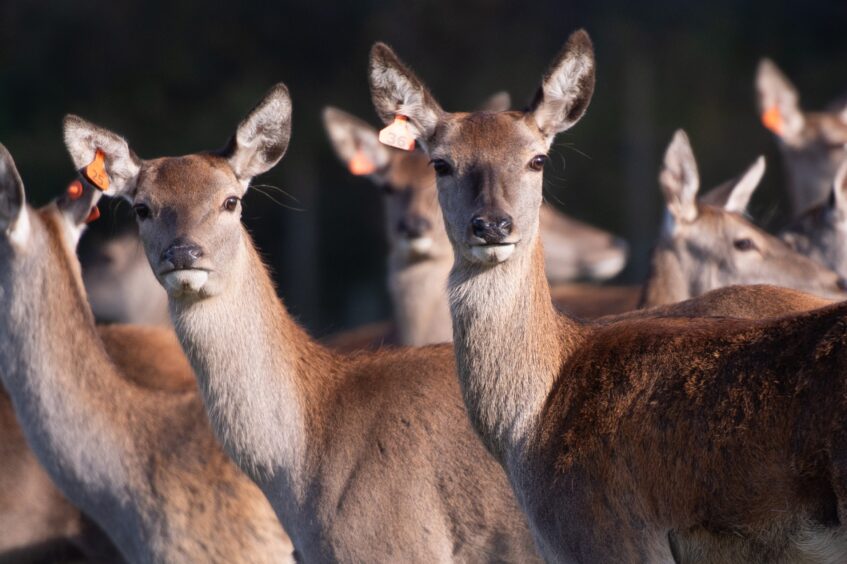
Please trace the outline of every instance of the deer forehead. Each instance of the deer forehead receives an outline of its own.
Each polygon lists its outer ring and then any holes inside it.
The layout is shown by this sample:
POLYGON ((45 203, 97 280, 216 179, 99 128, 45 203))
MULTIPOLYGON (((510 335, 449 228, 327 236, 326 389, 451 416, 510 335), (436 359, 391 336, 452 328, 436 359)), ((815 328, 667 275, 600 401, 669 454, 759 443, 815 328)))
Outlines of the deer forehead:
POLYGON ((147 198, 161 205, 202 205, 205 201, 213 199, 220 193, 224 192, 239 196, 243 188, 229 165, 223 158, 214 155, 197 154, 178 157, 167 157, 146 161, 142 169, 137 188, 136 199, 147 198))
POLYGON ((453 160, 457 167, 478 162, 495 163, 502 167, 515 160, 522 161, 529 156, 547 152, 547 144, 544 136, 530 116, 521 112, 478 112, 465 114, 451 114, 442 124, 433 143, 433 158, 446 157, 453 160))
POLYGON ((421 151, 405 152, 399 151, 393 151, 392 162, 387 175, 387 180, 394 188, 403 190, 408 189, 423 191, 431 190, 435 194, 435 174, 429 162, 429 157, 421 151))

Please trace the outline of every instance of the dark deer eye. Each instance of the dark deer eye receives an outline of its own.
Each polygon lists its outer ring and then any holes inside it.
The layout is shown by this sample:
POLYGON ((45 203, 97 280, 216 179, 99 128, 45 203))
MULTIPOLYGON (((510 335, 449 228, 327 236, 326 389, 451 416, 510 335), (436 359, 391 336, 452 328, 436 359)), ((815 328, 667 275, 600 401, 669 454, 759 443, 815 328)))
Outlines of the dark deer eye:
POLYGON ((432 159, 431 163, 435 171, 438 176, 444 176, 448 175, 452 172, 452 168, 448 162, 442 159, 432 159))
POLYGON ((138 203, 140 204, 134 204, 133 209, 138 219, 143 220, 147 220, 150 216, 150 208, 145 204, 138 203))
POLYGON ((747 238, 738 239, 733 242, 733 246, 740 251, 748 251, 756 249, 756 245, 751 239, 747 238))
POLYGON ((226 199, 223 204, 223 208, 227 211, 231 212, 235 211, 238 205, 239 198, 232 196, 226 199))
POLYGON ((547 160, 547 155, 537 155, 533 157, 529 163, 530 168, 535 171, 542 171, 547 160))

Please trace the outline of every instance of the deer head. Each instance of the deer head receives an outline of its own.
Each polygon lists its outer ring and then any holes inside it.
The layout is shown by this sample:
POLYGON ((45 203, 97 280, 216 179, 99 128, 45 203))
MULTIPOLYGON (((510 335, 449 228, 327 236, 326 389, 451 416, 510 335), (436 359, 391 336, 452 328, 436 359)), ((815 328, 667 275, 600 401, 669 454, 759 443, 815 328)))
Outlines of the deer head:
POLYGON ((240 223, 241 200, 252 178, 272 168, 282 157, 288 147, 291 125, 291 102, 286 86, 275 85, 238 126, 229 143, 221 151, 145 160, 139 159, 122 137, 72 115, 65 118, 65 142, 76 168, 83 168, 98 150, 104 151, 106 171, 111 181, 107 193, 127 199, 133 206, 147 257, 157 278, 172 297, 193 300, 215 296, 231 284, 234 270, 243 258, 242 238, 247 236, 240 223))
POLYGON ((827 110, 820 112, 805 112, 800 108, 798 92, 788 79, 770 59, 763 59, 759 65, 756 80, 758 107, 763 123, 778 138, 790 179, 790 195, 795 215, 823 202, 838 166, 847 159, 847 99, 835 102, 827 110))
POLYGON ((381 188, 384 194, 386 220, 385 225, 393 259, 402 264, 407 264, 431 258, 448 258, 452 256, 452 250, 446 235, 441 212, 437 199, 434 176, 427 156, 420 150, 408 152, 391 148, 379 142, 377 130, 361 120, 336 108, 329 107, 324 110, 324 123, 336 153, 354 175, 368 177, 381 188))
POLYGON ((804 213, 787 228, 781 235, 784 240, 796 250, 827 265, 843 276, 847 277, 847 159, 840 167, 835 176, 830 194, 826 202, 804 213))
POLYGON ((542 201, 542 174, 547 153, 556 134, 568 129, 582 117, 591 98, 594 84, 594 64, 593 49, 587 33, 579 31, 572 35, 544 78, 541 88, 527 111, 448 113, 442 109, 424 85, 398 58, 388 46, 378 42, 372 49, 370 60, 370 80, 372 96, 377 112, 386 124, 392 123, 397 116, 404 116, 410 133, 430 157, 436 175, 439 199, 457 264, 488 268, 509 260, 516 254, 530 252, 538 237, 540 208, 542 201))
POLYGON ((778 238, 769 234, 746 219, 743 215, 749 201, 765 170, 764 158, 760 157, 740 176, 714 189, 698 200, 700 180, 696 161, 687 135, 679 129, 668 147, 659 179, 666 204, 665 222, 653 256, 653 271, 646 287, 647 305, 676 302, 721 287, 737 284, 774 284, 834 297, 844 296, 845 283, 837 274, 813 260, 796 252, 778 238))

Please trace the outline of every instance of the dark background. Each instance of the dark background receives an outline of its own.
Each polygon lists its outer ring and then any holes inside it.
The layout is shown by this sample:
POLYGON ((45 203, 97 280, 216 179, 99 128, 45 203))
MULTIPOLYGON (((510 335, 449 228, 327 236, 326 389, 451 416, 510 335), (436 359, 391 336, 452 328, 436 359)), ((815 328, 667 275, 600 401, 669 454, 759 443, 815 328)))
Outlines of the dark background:
MULTIPOLYGON (((447 1, 443 2, 203 2, 148 0, 130 5, 112 1, 4 1, 0 2, 0 139, 14 155, 34 204, 44 203, 62 190, 74 173, 61 141, 61 116, 71 111, 125 135, 141 157, 181 154, 222 146, 240 119, 275 81, 285 81, 295 101, 292 143, 281 165, 255 182, 282 188, 291 198, 276 194, 281 206, 254 190, 245 201, 245 220, 276 273, 279 288, 291 311, 316 335, 388 316, 380 195, 366 180, 350 177, 331 151, 320 121, 321 107, 331 103, 377 123, 367 90, 366 65, 369 46, 378 39, 388 42, 420 74, 446 110, 469 110, 494 91, 508 89, 517 105, 527 100, 538 86, 540 76, 572 30, 585 26, 596 44, 598 67, 596 94, 584 120, 559 138, 546 173, 547 197, 569 213, 626 237, 634 247, 633 260, 619 281, 639 282, 646 273, 646 255, 659 227, 661 204, 656 178, 662 153, 675 128, 684 127, 691 137, 706 188, 737 174, 763 152, 770 166, 751 209, 758 221, 774 227, 784 218, 783 176, 775 145, 756 118, 752 77, 759 57, 771 56, 799 88, 805 108, 819 108, 847 90, 847 1, 788 2, 719 0, 699 3, 667 0, 572 2, 447 1)), ((108 217, 94 225, 100 230, 115 229, 121 220, 108 217)))

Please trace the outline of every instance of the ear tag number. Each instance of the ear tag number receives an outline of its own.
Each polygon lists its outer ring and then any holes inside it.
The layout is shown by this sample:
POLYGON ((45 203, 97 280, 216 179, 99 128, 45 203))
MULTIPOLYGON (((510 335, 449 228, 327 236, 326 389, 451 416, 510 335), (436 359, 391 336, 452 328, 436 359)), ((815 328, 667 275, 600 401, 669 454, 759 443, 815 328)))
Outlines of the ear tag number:
POLYGON ((76 200, 80 198, 83 194, 83 188, 82 183, 78 180, 73 180, 68 186, 66 191, 67 195, 70 200, 76 200))
POLYGON ((371 174, 375 172, 376 167, 372 160, 366 155, 362 149, 357 149, 357 150, 349 161, 348 164, 348 169, 351 174, 358 176, 362 176, 371 174))
POLYGON ((83 174, 88 181, 102 191, 106 191, 109 186, 109 178, 106 172, 105 165, 105 154, 98 148, 95 153, 94 160, 83 169, 83 174))
POLYGON ((765 127, 777 135, 781 136, 783 134, 784 126, 783 120, 780 112, 778 106, 772 106, 763 113, 761 117, 762 122, 765 127))
POLYGON ((415 143, 415 138, 410 129, 407 116, 396 115, 393 123, 382 129, 379 133, 379 141, 384 144, 401 150, 410 151, 414 149, 415 143))
POLYGON ((85 221, 86 224, 94 221, 100 217, 99 207, 95 206, 91 208, 90 212, 85 221))

